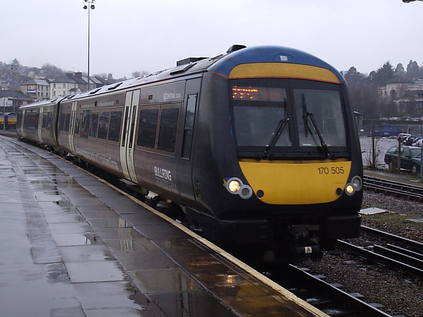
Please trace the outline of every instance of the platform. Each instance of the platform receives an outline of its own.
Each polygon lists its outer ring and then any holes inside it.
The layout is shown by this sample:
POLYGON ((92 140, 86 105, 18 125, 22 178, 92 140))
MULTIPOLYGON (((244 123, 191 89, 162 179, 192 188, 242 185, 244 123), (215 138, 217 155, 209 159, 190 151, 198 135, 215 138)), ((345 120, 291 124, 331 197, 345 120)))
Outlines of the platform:
POLYGON ((2 316, 60 317, 69 316, 75 317, 164 316, 217 316, 221 317, 232 316, 327 316, 255 271, 175 222, 157 214, 141 203, 112 188, 100 180, 52 153, 5 136, 0 136, 0 304, 2 316))

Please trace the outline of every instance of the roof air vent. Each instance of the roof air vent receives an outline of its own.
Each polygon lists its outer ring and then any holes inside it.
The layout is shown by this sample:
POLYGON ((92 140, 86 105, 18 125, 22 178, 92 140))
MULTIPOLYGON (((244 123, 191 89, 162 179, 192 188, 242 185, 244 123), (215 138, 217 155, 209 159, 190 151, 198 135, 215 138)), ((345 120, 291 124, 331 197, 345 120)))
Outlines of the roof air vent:
POLYGON ((247 47, 244 45, 232 45, 227 51, 228 54, 239 50, 242 49, 243 49, 247 47))
POLYGON ((206 59, 208 57, 189 57, 187 58, 186 58, 182 60, 177 61, 177 66, 179 66, 187 64, 196 62, 200 60, 206 59))

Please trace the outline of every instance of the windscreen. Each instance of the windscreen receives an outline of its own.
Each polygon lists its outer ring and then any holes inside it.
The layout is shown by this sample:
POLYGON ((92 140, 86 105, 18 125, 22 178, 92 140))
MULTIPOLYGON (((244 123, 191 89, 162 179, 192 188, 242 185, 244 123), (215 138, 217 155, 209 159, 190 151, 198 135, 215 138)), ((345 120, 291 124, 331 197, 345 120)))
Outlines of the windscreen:
MULTIPOLYGON (((285 88, 263 87, 250 87, 232 86, 232 94, 234 117, 234 123, 238 146, 265 146, 269 143, 276 128, 281 120, 286 117, 287 111, 287 92, 285 88)), ((287 146, 291 144, 288 133, 288 128, 282 134, 276 144, 278 146, 287 146)))
POLYGON ((340 95, 339 91, 310 89, 294 89, 294 107, 296 112, 299 140, 299 146, 319 146, 322 138, 328 146, 346 146, 344 122, 340 95), (319 137, 319 132, 321 135, 321 140, 319 137))
POLYGON ((233 109, 234 128, 237 144, 241 151, 256 152, 264 151, 264 158, 267 152, 278 153, 312 153, 330 155, 341 152, 346 153, 346 132, 341 89, 339 85, 312 81, 288 79, 233 80, 231 88, 231 97, 233 109))

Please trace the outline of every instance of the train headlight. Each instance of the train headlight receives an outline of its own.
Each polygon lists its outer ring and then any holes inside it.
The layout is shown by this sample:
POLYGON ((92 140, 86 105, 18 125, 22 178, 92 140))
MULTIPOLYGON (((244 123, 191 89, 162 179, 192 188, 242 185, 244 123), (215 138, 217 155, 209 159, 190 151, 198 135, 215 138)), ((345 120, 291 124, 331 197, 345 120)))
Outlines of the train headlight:
POLYGON ((345 192, 348 196, 352 196, 355 192, 356 191, 354 185, 349 183, 350 184, 347 184, 345 188, 345 192))
POLYGON ((226 187, 229 192, 233 194, 238 194, 242 186, 242 182, 240 179, 236 178, 230 178, 227 182, 226 187))
POLYGON ((355 191, 360 191, 362 188, 362 181, 361 177, 357 176, 354 176, 351 181, 351 182, 354 187, 355 191))
POLYGON ((229 178, 224 179, 224 185, 225 187, 231 194, 238 195, 243 199, 248 199, 252 197, 253 193, 253 192, 252 188, 248 185, 243 183, 239 178, 235 177, 231 177, 231 178, 227 179, 229 178))

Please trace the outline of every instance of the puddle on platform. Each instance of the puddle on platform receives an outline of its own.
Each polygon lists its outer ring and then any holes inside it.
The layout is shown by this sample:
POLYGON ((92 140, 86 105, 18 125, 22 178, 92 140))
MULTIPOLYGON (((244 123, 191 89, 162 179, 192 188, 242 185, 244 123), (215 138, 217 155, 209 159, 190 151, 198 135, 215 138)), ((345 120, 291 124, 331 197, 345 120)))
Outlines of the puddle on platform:
POLYGON ((48 191, 46 192, 36 192, 34 193, 34 197, 37 201, 42 202, 58 202, 62 200, 63 200, 63 196, 57 191, 48 191))

